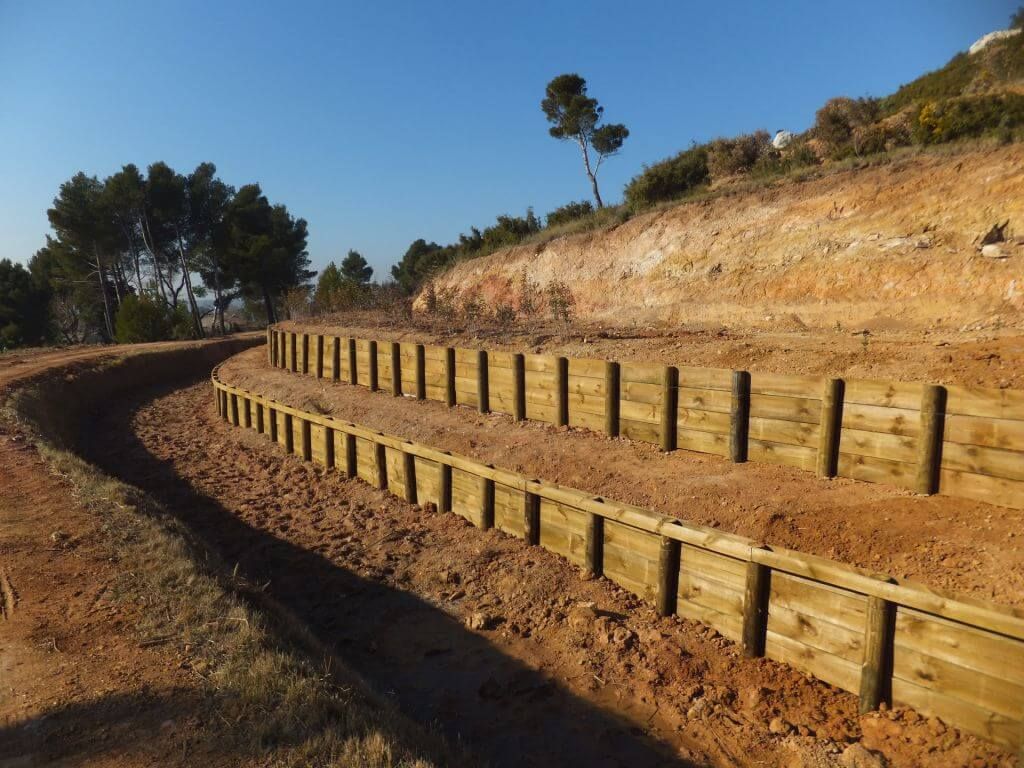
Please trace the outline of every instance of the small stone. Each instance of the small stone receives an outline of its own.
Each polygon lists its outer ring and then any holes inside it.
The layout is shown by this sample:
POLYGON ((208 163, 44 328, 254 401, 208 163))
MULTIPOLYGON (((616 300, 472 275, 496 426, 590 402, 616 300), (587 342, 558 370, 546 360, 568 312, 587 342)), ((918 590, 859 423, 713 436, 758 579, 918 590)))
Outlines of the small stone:
POLYGON ((848 746, 841 754, 839 760, 840 765, 844 768, 885 768, 887 764, 885 760, 880 754, 872 752, 857 742, 848 746))
POLYGON ((471 629, 478 630, 487 630, 493 627, 495 622, 494 618, 485 612, 478 611, 469 615, 466 621, 466 626, 471 629))
POLYGON ((769 723, 768 727, 770 732, 777 735, 787 735, 792 729, 789 723, 788 723, 779 717, 774 717, 769 723))
POLYGON ((612 642, 617 645, 625 647, 630 647, 633 643, 635 639, 635 635, 632 631, 625 627, 617 627, 612 633, 612 642))
POLYGON ((983 257, 995 259, 1003 259, 1007 258, 1009 254, 1003 250, 1001 246, 997 244, 988 244, 981 247, 981 254, 983 257))

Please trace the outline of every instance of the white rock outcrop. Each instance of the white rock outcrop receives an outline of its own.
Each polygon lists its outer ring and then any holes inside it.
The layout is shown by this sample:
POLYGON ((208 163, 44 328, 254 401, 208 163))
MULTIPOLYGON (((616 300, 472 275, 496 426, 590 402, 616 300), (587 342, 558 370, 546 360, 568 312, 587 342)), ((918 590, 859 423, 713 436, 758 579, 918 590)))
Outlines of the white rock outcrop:
POLYGON ((784 130, 780 130, 779 129, 772 140, 773 147, 777 149, 782 149, 791 144, 795 137, 795 136, 792 132, 784 130))
POLYGON ((996 41, 1012 37, 1020 34, 1022 30, 1019 28, 994 31, 983 36, 970 46, 968 53, 972 55, 977 53, 996 41))

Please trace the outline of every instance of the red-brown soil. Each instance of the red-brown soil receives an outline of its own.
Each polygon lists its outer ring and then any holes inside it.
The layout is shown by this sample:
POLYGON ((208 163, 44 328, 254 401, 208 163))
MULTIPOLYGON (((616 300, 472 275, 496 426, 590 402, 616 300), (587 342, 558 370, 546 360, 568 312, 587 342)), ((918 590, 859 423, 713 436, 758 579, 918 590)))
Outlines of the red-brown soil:
POLYGON ((303 409, 316 411, 544 479, 760 540, 998 603, 1024 607, 1024 512, 967 500, 939 496, 922 497, 891 487, 844 479, 822 480, 800 470, 753 463, 735 465, 719 457, 685 451, 662 454, 656 446, 621 439, 613 440, 582 430, 561 429, 530 422, 517 424, 505 415, 481 415, 467 408, 448 409, 442 403, 417 401, 267 368, 264 348, 233 357, 221 367, 222 379, 303 409))
MULTIPOLYGON (((341 475, 288 456, 255 433, 227 426, 213 414, 209 384, 200 384, 109 415, 100 423, 98 452, 127 477, 157 493, 229 561, 294 611, 334 652, 394 698, 402 710, 458 736, 496 765, 664 765, 668 752, 692 765, 839 766, 841 752, 867 749, 884 755, 889 764, 911 766, 1012 765, 1014 761, 971 737, 960 736, 937 721, 898 711, 858 717, 856 698, 770 661, 742 659, 734 645, 694 622, 657 617, 653 609, 604 579, 587 579, 559 557, 494 531, 482 532, 454 515, 432 514, 341 475), (125 444, 122 429, 128 425, 138 441, 125 444)), ((317 393, 318 402, 347 403, 365 422, 388 428, 386 413, 439 439, 472 428, 515 439, 526 462, 533 442, 552 452, 547 467, 558 464, 560 443, 580 453, 596 439, 534 427, 514 429, 498 420, 403 402, 336 385, 334 394, 317 393)), ((630 464, 622 474, 661 459, 635 446, 601 443, 630 464)), ((285 390, 314 389, 308 380, 265 377, 279 398, 285 390)), ((232 362, 223 374, 230 381, 258 363, 260 350, 232 362)))

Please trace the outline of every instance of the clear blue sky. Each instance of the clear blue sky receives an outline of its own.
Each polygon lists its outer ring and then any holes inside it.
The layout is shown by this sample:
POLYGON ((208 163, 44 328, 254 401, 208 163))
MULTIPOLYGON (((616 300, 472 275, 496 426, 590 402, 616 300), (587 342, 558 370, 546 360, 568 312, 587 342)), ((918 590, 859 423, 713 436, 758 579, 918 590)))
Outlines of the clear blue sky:
POLYGON ((212 160, 229 184, 259 181, 269 198, 309 221, 311 258, 317 268, 358 248, 381 275, 417 236, 448 243, 471 225, 486 225, 499 213, 521 213, 531 204, 539 214, 590 194, 576 149, 551 139, 538 105, 549 78, 571 70, 584 76, 612 122, 626 122, 632 133, 622 153, 601 168, 606 200, 619 201, 624 183, 642 167, 700 140, 758 129, 806 129, 820 103, 835 95, 882 95, 945 61, 983 34, 1006 26, 1017 0, 798 0, 787 2, 403 2, 111 1, 0 0, 0 256, 27 262, 49 231, 45 213, 60 183, 79 170, 104 177, 130 161, 142 167, 161 159, 184 173, 201 161, 212 160))

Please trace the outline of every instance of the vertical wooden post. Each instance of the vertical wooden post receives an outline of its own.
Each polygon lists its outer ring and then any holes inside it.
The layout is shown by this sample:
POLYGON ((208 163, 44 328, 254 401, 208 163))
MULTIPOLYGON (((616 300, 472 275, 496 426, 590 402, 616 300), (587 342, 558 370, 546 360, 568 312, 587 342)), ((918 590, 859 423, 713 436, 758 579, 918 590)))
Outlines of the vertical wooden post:
POLYGON ((215 409, 218 417, 222 417, 221 395, 221 391, 214 385, 214 391, 215 409))
POLYGON ((403 452, 404 486, 404 493, 406 501, 414 505, 418 503, 418 495, 416 479, 416 472, 415 455, 407 452, 403 452))
POLYGON ((346 475, 349 479, 354 478, 358 475, 358 462, 356 438, 353 434, 345 433, 346 475))
POLYGON ((445 383, 446 403, 448 407, 454 407, 457 403, 455 383, 455 374, 456 370, 455 359, 455 352, 454 348, 448 347, 445 351, 445 375, 446 379, 445 383))
POLYGON ((243 401, 243 424, 245 428, 250 429, 252 428, 252 402, 250 398, 244 396, 243 401))
POLYGON ((918 460, 915 490, 921 494, 933 494, 938 491, 942 441, 944 429, 946 398, 946 388, 938 385, 924 385, 922 396, 920 416, 920 434, 918 440, 918 460))
POLYGON ((335 469, 335 452, 334 429, 326 426, 324 429, 323 447, 324 457, 324 465, 326 469, 335 469))
POLYGON ((478 411, 483 414, 490 413, 489 394, 489 375, 488 356, 486 350, 479 350, 477 357, 477 381, 478 411))
POLYGON ((556 381, 557 391, 557 409, 556 426, 567 426, 569 422, 568 379, 568 359, 560 356, 557 360, 557 377, 556 381))
POLYGON ((395 397, 400 397, 403 393, 401 363, 401 348, 399 342, 391 342, 390 350, 391 366, 391 394, 395 397))
POLYGON ((663 374, 660 433, 662 450, 666 452, 675 450, 677 445, 678 391, 678 369, 674 366, 666 366, 663 374))
POLYGON ((423 344, 416 344, 415 375, 416 398, 419 400, 426 400, 425 348, 423 344))
POLYGON ((277 411, 273 408, 268 408, 269 432, 271 441, 276 444, 278 441, 278 430, 277 411))
POLYGON ((740 463, 747 461, 748 449, 751 377, 748 371, 733 371, 730 422, 730 457, 733 462, 740 463))
POLYGON ((670 616, 676 612, 681 550, 681 542, 662 535, 660 545, 658 579, 657 610, 660 616, 670 616))
POLYGON ((301 447, 301 454, 304 461, 312 461, 311 427, 311 423, 306 419, 300 419, 301 447))
POLYGON ((340 337, 333 337, 332 342, 332 350, 331 354, 332 364, 332 381, 339 381, 341 373, 340 368, 341 357, 340 350, 340 337))
POLYGON ((620 367, 619 362, 607 361, 605 367, 605 430, 609 437, 618 437, 620 433, 619 413, 620 405, 620 367))
POLYGON ((771 569, 767 566, 751 561, 747 565, 743 612, 741 647, 744 655, 748 657, 762 657, 765 652, 768 618, 768 608, 770 595, 771 569))
POLYGON ((230 421, 233 426, 239 426, 239 415, 238 396, 233 393, 230 396, 230 421))
POLYGON ((604 527, 604 518, 596 513, 589 513, 586 524, 585 533, 585 569, 596 577, 603 575, 604 527))
POLYGON ((303 333, 301 343, 301 372, 304 374, 308 374, 310 370, 310 341, 308 333, 303 333))
POLYGON ((513 356, 513 417, 515 421, 522 421, 526 419, 526 397, 525 374, 525 355, 518 353, 513 356))
POLYGON ((845 384, 842 379, 833 378, 826 381, 823 392, 820 419, 820 434, 817 458, 817 476, 824 478, 836 477, 837 472, 838 458, 841 430, 843 401, 845 384))
POLYGON ((371 339, 368 343, 369 350, 368 353, 368 376, 369 380, 368 384, 371 391, 375 392, 379 390, 378 369, 378 357, 377 342, 371 339))
POLYGON ((264 413, 265 409, 262 403, 257 403, 255 408, 256 424, 255 428, 258 434, 264 434, 266 430, 265 431, 264 413))
POLYGON ((439 481, 438 510, 441 512, 452 512, 452 469, 450 465, 446 464, 439 464, 439 481))
POLYGON ((292 332, 290 335, 290 372, 298 372, 298 360, 297 337, 296 333, 292 332))
POLYGON ((480 482, 481 504, 480 515, 481 523, 480 527, 484 530, 489 530, 493 528, 495 523, 495 483, 493 479, 481 477, 480 482))
POLYGON ((321 334, 317 334, 315 338, 315 377, 322 380, 324 371, 324 336, 321 334))
POLYGON ((275 363, 278 368, 285 368, 286 364, 285 360, 286 346, 285 338, 283 332, 275 329, 276 345, 276 358, 275 363))
POLYGON ((893 664, 896 604, 875 596, 868 596, 867 603, 863 657, 859 697, 859 709, 862 714, 878 709, 882 702, 891 704, 891 685, 893 664))
POLYGON ((358 365, 356 339, 352 338, 348 338, 348 352, 349 378, 351 385, 358 385, 358 365))
POLYGON ((273 362, 273 352, 272 331, 269 325, 266 330, 267 356, 268 354, 268 364, 272 366, 273 362))
POLYGON ((535 546, 540 545, 540 498, 537 494, 526 492, 524 502, 524 537, 527 544, 535 546))
POLYGON ((290 455, 294 453, 294 438, 293 419, 292 415, 286 413, 284 418, 285 438, 285 447, 286 453, 290 455))
POLYGON ((384 445, 380 443, 374 443, 374 449, 375 459, 376 481, 377 487, 385 491, 388 487, 387 465, 386 458, 386 449, 384 445))

